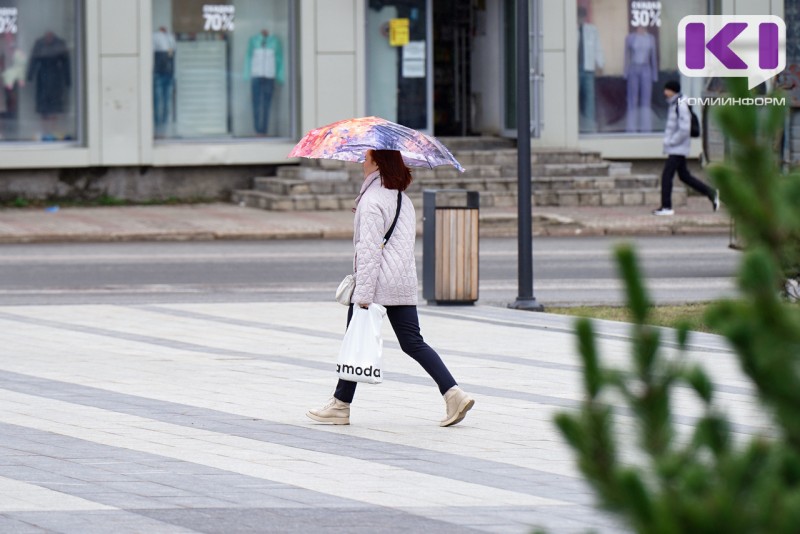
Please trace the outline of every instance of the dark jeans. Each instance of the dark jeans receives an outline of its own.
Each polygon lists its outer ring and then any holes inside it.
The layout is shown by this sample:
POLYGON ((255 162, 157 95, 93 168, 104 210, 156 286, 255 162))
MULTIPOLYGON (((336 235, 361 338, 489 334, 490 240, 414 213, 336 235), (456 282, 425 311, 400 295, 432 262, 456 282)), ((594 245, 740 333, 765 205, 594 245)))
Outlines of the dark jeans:
POLYGON ((672 205, 671 198, 674 174, 677 171, 680 180, 690 187, 701 193, 713 201, 715 194, 715 190, 700 180, 691 175, 687 167, 685 156, 677 155, 669 155, 665 163, 661 181, 661 207, 671 209, 672 205))
POLYGON ((172 97, 173 82, 174 78, 171 74, 161 74, 155 73, 153 81, 154 85, 153 105, 154 107, 154 122, 157 128, 167 123, 170 117, 170 113, 172 97))
MULTIPOLYGON (((403 351, 417 361, 436 383, 442 395, 457 383, 439 356, 431 347, 426 344, 421 336, 416 305, 407 305, 405 306, 386 306, 387 316, 403 351)), ((339 379, 334 396, 341 401, 349 403, 353 400, 357 384, 358 383, 339 379)), ((353 304, 349 308, 347 320, 348 326, 353 314, 353 304)))
POLYGON ((267 131, 269 119, 270 109, 274 86, 274 79, 262 77, 254 77, 251 82, 253 114, 255 131, 264 135, 267 131))
POLYGON ((595 75, 595 71, 586 71, 581 68, 579 71, 579 131, 592 133, 597 131, 596 114, 595 75))

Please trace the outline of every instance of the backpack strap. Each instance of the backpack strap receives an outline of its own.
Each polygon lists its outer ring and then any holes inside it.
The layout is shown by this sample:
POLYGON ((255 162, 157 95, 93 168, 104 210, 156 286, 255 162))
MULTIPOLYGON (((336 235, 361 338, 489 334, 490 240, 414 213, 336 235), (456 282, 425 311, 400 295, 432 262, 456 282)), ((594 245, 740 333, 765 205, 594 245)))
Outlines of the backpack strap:
POLYGON ((384 247, 390 238, 396 226, 397 221, 400 213, 402 200, 402 192, 398 189, 397 202, 397 207, 396 214, 392 223, 385 235, 383 241, 382 248, 384 247))

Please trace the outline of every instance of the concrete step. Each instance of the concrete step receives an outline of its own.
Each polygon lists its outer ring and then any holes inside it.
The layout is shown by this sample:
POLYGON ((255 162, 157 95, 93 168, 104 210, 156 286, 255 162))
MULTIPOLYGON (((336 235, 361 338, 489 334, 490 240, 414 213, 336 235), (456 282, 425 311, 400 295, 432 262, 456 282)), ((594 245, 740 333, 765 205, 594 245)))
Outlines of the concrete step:
MULTIPOLYGON (((328 177, 334 178, 338 176, 334 171, 340 171, 349 173, 360 172, 360 165, 333 160, 303 159, 299 165, 293 165, 281 166, 278 170, 279 175, 290 177, 304 177, 309 179, 320 177, 324 179, 328 177)), ((516 150, 501 149, 492 151, 482 150, 459 151, 453 154, 456 158, 467 171, 476 166, 493 165, 517 168, 517 154, 516 150)), ((600 157, 599 153, 571 151, 562 151, 558 152, 534 152, 531 156, 531 165, 560 165, 600 164, 605 163, 600 157)), ((430 170, 423 167, 416 167, 411 170, 430 170)), ((443 166, 435 169, 449 168, 453 167, 443 166)))
MULTIPOLYGON (((602 160, 599 153, 567 149, 532 149, 531 162, 533 201, 541 206, 606 206, 658 204, 658 176, 631 173, 632 163, 602 160)), ((516 206, 517 180, 517 151, 513 140, 490 137, 476 138, 444 138, 440 140, 453 151, 467 171, 461 173, 451 166, 412 169, 413 181, 408 192, 415 204, 421 204, 422 191, 426 189, 464 189, 480 192, 482 206, 516 206)), ((333 160, 302 160, 299 165, 280 166, 275 177, 254 177, 253 191, 235 191, 234 201, 273 210, 314 210, 349 209, 362 184, 363 176, 361 165, 333 160)), ((685 191, 678 189, 675 195, 676 206, 685 201, 685 191)))
POLYGON ((348 194, 354 197, 359 193, 362 183, 349 180, 325 180, 309 181, 298 179, 275 177, 258 177, 253 180, 254 190, 279 195, 289 196, 301 194, 348 194))
MULTIPOLYGON (((232 194, 232 202, 244 206, 274 211, 327 211, 340 210, 345 211, 353 208, 355 196, 350 194, 300 194, 289 197, 255 190, 235 190, 232 194)), ((422 210, 422 192, 409 192, 408 195, 417 210, 422 210)))
MULTIPOLYGON (((570 191, 535 191, 531 198, 535 206, 607 206, 652 206, 657 207, 660 203, 660 188, 646 188, 602 189, 589 189, 570 191)), ((348 210, 353 207, 354 196, 350 194, 298 194, 287 196, 260 191, 248 190, 238 190, 233 192, 233 202, 242 205, 274 211, 348 210)), ((487 191, 480 194, 480 207, 512 207, 517 205, 516 191, 487 191)), ((686 189, 677 186, 673 192, 673 203, 676 207, 685 205, 687 196, 686 189)), ((422 208, 422 190, 410 190, 408 194, 417 210, 422 208)))
MULTIPOLYGON (((596 163, 565 163, 533 164, 531 168, 532 175, 536 177, 549 176, 623 176, 630 173, 630 166, 620 165, 608 162, 600 162, 596 163)), ((515 176, 518 169, 516 163, 512 165, 485 164, 469 166, 463 173, 458 172, 455 168, 446 166, 437 167, 433 169, 421 168, 412 169, 412 174, 415 179, 425 180, 433 177, 457 180, 463 178, 515 176)))
MULTIPOLYGON (((601 163, 606 161, 601 158, 600 152, 588 152, 564 149, 559 150, 555 149, 535 149, 531 151, 532 164, 588 163, 601 163)), ((514 154, 516 157, 516 150, 514 154)))
MULTIPOLYGON (((611 164, 607 162, 599 163, 567 163, 539 164, 533 165, 531 171, 534 176, 608 176, 611 164)), ((516 168, 511 172, 506 172, 505 175, 509 175, 516 174, 516 168)))
MULTIPOLYGON (((532 164, 531 171, 533 176, 537 177, 548 176, 623 176, 630 174, 631 164, 600 162, 591 163, 562 163, 532 164)), ((503 165, 497 164, 483 164, 468 166, 463 173, 452 167, 446 166, 432 168, 411 168, 414 179, 446 178, 455 180, 463 178, 515 176, 518 171, 515 161, 514 164, 503 165)), ((300 166, 280 167, 277 172, 278 178, 312 181, 360 181, 363 176, 361 168, 341 169, 328 169, 300 166)))
POLYGON ((301 194, 290 196, 279 195, 262 191, 248 190, 235 190, 232 194, 232 201, 237 204, 245 206, 273 211, 313 211, 336 210, 346 210, 353 207, 353 195, 335 195, 301 194))
POLYGON ((361 168, 351 169, 343 168, 326 168, 300 165, 302 166, 283 166, 279 167, 276 173, 277 177, 285 178, 309 180, 327 180, 331 181, 340 180, 348 180, 356 173, 361 174, 361 168))
MULTIPOLYGON (((477 151, 455 151, 454 155, 461 165, 468 169, 475 165, 494 165, 517 166, 517 149, 501 149, 492 151, 481 150, 477 151)), ((594 163, 603 162, 599 153, 593 152, 565 151, 548 151, 544 152, 531 152, 531 164, 556 164, 563 163, 567 164, 594 163)))
MULTIPOLYGON (((532 198, 532 203, 537 206, 558 206, 562 207, 577 206, 597 207, 632 206, 649 206, 658 207, 660 203, 660 189, 654 188, 639 188, 637 189, 611 190, 555 191, 533 193, 532 198)), ((485 207, 512 207, 517 205, 516 194, 509 192, 495 192, 480 196, 480 206, 485 207)), ((685 206, 687 197, 685 189, 675 188, 673 192, 673 206, 685 206)))
POLYGON ((453 153, 460 151, 473 151, 480 150, 487 151, 507 149, 516 149, 516 140, 492 136, 475 136, 473 137, 437 137, 437 139, 449 149, 453 153))
MULTIPOLYGON (((534 191, 603 189, 604 190, 658 187, 658 177, 651 175, 633 175, 628 177, 619 178, 600 176, 589 176, 563 177, 559 176, 539 177, 532 177, 532 186, 534 191)), ((441 180, 434 178, 413 181, 410 189, 450 189, 454 188, 478 191, 516 191, 519 183, 514 175, 509 177, 461 178, 453 180, 441 180)))
MULTIPOLYGON (((534 191, 605 189, 606 190, 657 187, 660 179, 654 175, 630 175, 617 177, 603 176, 532 176, 532 186, 534 191)), ((254 179, 254 190, 285 196, 308 194, 349 194, 355 197, 358 193, 362 184, 360 180, 336 181, 332 180, 312 181, 275 177, 259 177, 254 179)), ((496 176, 474 177, 462 174, 451 177, 444 177, 431 174, 423 177, 416 176, 410 187, 410 191, 420 191, 424 189, 464 189, 482 192, 491 191, 516 191, 518 185, 516 176, 496 176)))

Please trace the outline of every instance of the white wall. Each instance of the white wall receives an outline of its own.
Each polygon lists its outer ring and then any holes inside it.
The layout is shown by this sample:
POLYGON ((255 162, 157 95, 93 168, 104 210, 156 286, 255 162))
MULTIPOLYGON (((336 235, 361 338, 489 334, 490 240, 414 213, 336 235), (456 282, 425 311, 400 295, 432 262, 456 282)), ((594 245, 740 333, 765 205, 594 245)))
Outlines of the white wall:
POLYGON ((543 33, 542 54, 542 65, 543 81, 541 109, 542 130, 540 138, 532 140, 535 146, 558 147, 577 147, 578 141, 577 40, 577 10, 575 0, 556 1, 550 0, 540 0, 542 4, 542 29, 543 33))
POLYGON ((298 0, 300 15, 301 47, 301 134, 313 128, 346 118, 364 115, 366 107, 365 94, 366 45, 364 40, 366 14, 364 0, 298 0))
POLYGON ((99 139, 102 165, 134 165, 140 162, 139 136, 143 114, 147 111, 141 108, 138 93, 141 84, 140 73, 138 66, 140 58, 139 4, 141 0, 104 0, 99 3, 100 13, 100 29, 101 129, 102 133, 99 139))

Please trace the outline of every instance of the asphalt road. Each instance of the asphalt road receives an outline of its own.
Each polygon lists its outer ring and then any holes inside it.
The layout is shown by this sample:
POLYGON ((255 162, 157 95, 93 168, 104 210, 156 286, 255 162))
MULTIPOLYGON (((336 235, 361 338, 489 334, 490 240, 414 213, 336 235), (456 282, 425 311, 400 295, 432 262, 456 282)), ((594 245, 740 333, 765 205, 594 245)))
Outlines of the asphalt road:
MULTIPOLYGON (((351 267, 352 243, 346 240, 304 241, 218 242, 0 245, 0 305, 35 305, 89 303, 125 304, 175 302, 315 301, 332 299, 334 288, 351 267)), ((661 237, 631 238, 638 251, 656 303, 705 301, 734 293, 733 278, 740 253, 730 250, 725 236, 669 236, 661 237)), ((534 294, 543 305, 621 303, 623 298, 612 260, 612 249, 618 238, 588 237, 584 238, 535 238, 534 243, 534 294)), ((482 239, 480 246, 480 304, 505 305, 517 297, 517 242, 513 239, 482 239)), ((418 272, 422 273, 421 241, 418 245, 418 272)))

